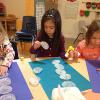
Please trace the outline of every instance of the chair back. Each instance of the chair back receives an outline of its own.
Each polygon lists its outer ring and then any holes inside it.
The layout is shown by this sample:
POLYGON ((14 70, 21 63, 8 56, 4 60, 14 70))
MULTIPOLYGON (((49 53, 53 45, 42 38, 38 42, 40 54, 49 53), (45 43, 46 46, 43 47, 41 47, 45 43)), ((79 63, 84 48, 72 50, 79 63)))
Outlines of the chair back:
POLYGON ((21 32, 16 32, 16 40, 19 41, 17 40, 21 41, 25 41, 32 42, 30 41, 35 40, 36 35, 37 31, 36 18, 35 16, 23 16, 22 28, 21 32))
POLYGON ((34 16, 23 16, 22 30, 20 31, 27 33, 33 33, 34 34, 35 33, 36 34, 37 27, 36 24, 36 17, 34 16))

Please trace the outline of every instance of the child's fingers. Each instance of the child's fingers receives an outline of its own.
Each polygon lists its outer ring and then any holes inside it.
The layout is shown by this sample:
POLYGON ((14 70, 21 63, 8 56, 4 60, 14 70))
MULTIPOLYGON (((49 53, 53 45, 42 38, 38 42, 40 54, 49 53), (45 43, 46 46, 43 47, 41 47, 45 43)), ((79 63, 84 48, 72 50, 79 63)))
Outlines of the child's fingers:
POLYGON ((38 41, 35 41, 34 46, 35 49, 39 48, 41 45, 42 44, 38 41))
POLYGON ((40 44, 40 41, 35 41, 35 44, 40 44))
POLYGON ((8 69, 9 68, 5 67, 0 66, 1 67, 0 70, 0 75, 5 75, 7 73, 8 69))
POLYGON ((100 68, 97 68, 96 71, 100 71, 100 68))
POLYGON ((4 75, 4 72, 1 68, 0 70, 0 74, 1 76, 4 75))
POLYGON ((35 44, 40 46, 41 44, 41 42, 39 41, 35 41, 35 44))

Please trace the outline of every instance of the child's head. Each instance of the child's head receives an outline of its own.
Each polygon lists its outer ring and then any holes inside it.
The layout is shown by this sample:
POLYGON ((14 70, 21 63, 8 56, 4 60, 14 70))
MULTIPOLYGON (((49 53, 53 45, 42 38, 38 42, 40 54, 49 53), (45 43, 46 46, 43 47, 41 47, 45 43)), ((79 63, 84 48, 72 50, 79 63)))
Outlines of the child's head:
POLYGON ((100 20, 94 20, 89 27, 87 32, 86 35, 86 40, 88 46, 90 44, 96 47, 98 47, 99 46, 100 48, 100 20))
POLYGON ((42 18, 41 23, 41 32, 42 34, 46 34, 50 37, 52 37, 57 38, 58 36, 58 39, 61 34, 61 17, 59 11, 56 9, 48 9, 50 10, 46 11, 42 18))

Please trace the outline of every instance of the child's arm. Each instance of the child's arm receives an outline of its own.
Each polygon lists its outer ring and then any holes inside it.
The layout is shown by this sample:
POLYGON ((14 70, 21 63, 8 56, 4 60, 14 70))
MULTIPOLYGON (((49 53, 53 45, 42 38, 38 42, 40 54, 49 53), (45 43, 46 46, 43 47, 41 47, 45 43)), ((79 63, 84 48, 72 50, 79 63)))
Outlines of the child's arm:
POLYGON ((36 54, 37 49, 39 48, 41 44, 40 44, 39 40, 40 42, 40 33, 38 33, 36 38, 34 42, 34 40, 32 41, 32 45, 30 49, 30 53, 32 54, 36 54))
POLYGON ((75 61, 77 61, 78 58, 82 58, 82 49, 83 49, 85 45, 85 41, 83 40, 80 42, 79 42, 77 46, 75 47, 77 48, 73 48, 73 46, 69 46, 66 52, 66 56, 68 57, 68 60, 75 61))
POLYGON ((15 54, 15 53, 11 44, 12 43, 8 43, 4 49, 5 49, 6 54, 4 60, 2 64, 4 66, 10 67, 11 64, 14 58, 15 54))
POLYGON ((42 44, 38 41, 34 41, 34 42, 30 49, 30 53, 33 53, 31 54, 35 53, 35 52, 41 45, 42 44))
POLYGON ((79 42, 75 49, 76 52, 77 50, 78 57, 83 58, 82 55, 83 48, 87 47, 86 46, 86 42, 87 41, 83 40, 79 42))
POLYGON ((7 73, 8 69, 10 66, 14 58, 15 54, 15 53, 11 45, 11 43, 7 43, 9 44, 5 45, 4 49, 5 55, 5 57, 1 65, 0 66, 0 75, 5 75, 7 73))
POLYGON ((61 37, 60 48, 60 57, 65 59, 66 58, 68 57, 65 57, 65 41, 63 36, 61 37))

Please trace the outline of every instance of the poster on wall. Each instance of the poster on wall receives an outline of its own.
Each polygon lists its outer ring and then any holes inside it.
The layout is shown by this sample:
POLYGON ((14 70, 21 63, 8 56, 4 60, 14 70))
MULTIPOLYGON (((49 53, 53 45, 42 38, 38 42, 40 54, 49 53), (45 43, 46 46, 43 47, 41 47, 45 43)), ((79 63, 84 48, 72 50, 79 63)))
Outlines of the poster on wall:
POLYGON ((78 14, 79 1, 69 2, 71 1, 66 1, 65 8, 65 16, 68 20, 68 18, 75 19, 77 18, 78 14))

